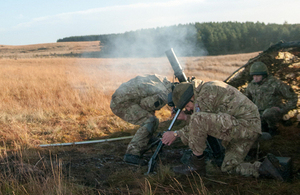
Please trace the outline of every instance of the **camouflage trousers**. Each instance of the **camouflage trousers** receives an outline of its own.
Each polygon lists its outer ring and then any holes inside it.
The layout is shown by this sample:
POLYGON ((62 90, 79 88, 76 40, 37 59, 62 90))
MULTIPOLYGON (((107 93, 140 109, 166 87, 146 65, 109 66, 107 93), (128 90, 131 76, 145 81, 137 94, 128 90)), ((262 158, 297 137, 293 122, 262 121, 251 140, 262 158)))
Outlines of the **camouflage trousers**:
POLYGON ((154 112, 150 112, 140 107, 141 106, 134 102, 124 102, 121 104, 115 104, 112 100, 111 103, 111 109, 115 115, 132 124, 136 125, 140 125, 140 127, 135 134, 128 146, 127 149, 126 153, 136 155, 140 155, 141 151, 148 147, 148 143, 153 134, 157 129, 158 128, 159 120, 155 117, 154 112))
POLYGON ((277 125, 278 121, 282 119, 283 115, 277 108, 269 108, 263 111, 260 111, 261 118, 262 122, 268 123, 267 124, 269 129, 277 128, 276 127, 276 123, 277 125))
POLYGON ((244 159, 248 153, 254 143, 261 134, 251 130, 255 128, 260 129, 260 120, 249 121, 243 120, 237 120, 232 116, 225 113, 220 113, 216 114, 214 113, 198 112, 193 114, 190 120, 189 127, 189 133, 188 144, 191 150, 201 154, 205 150, 206 146, 206 141, 207 135, 209 135, 222 140, 222 143, 225 148, 225 156, 223 162, 221 166, 221 171, 224 172, 238 173, 244 175, 246 175, 250 173, 254 176, 258 174, 259 163, 253 164, 244 163, 244 159))
POLYGON ((116 102, 112 100, 110 106, 111 109, 114 114, 127 122, 128 122, 135 125, 141 125, 149 118, 153 116, 154 116, 155 112, 150 112, 144 109, 137 103, 133 101, 128 101, 120 103, 114 103, 116 102))

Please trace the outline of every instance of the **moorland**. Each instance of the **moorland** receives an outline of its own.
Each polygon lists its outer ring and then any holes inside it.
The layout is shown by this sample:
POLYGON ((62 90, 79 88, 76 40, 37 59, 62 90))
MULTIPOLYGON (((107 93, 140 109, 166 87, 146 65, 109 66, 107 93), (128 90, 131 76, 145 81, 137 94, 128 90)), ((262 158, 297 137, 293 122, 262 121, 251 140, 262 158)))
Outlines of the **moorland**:
MULTIPOLYGON (((158 74, 166 76, 169 80, 173 80, 173 71, 166 57, 150 58, 85 58, 73 57, 69 55, 100 50, 99 42, 68 42, 39 44, 35 45, 13 46, 0 45, 0 135, 1 139, 0 146, 1 153, 0 194, 300 194, 300 181, 299 174, 300 163, 299 146, 299 129, 296 124, 288 126, 280 125, 280 135, 265 143, 261 143, 256 150, 256 158, 262 158, 268 151, 278 156, 291 156, 294 163, 292 181, 283 183, 272 179, 249 178, 235 175, 222 174, 218 172, 205 176, 195 174, 189 177, 176 175, 171 171, 172 165, 178 164, 184 147, 179 141, 171 147, 165 147, 155 174, 151 175, 144 175, 148 167, 141 167, 125 164, 122 159, 130 139, 111 142, 64 146, 41 147, 40 144, 67 143, 91 140, 99 140, 109 138, 133 136, 138 127, 125 122, 114 115, 109 108, 111 96, 120 84, 138 75, 145 74, 158 74)), ((194 76, 205 81, 214 80, 224 80, 251 58, 255 57, 259 52, 243 54, 193 57, 178 57, 181 64, 187 76, 194 76)), ((159 132, 164 132, 170 123, 170 108, 167 106, 156 113, 160 121, 159 132)), ((150 158, 153 150, 145 154, 145 158, 150 158)), ((174 128, 178 128, 184 124, 177 122, 174 128)))

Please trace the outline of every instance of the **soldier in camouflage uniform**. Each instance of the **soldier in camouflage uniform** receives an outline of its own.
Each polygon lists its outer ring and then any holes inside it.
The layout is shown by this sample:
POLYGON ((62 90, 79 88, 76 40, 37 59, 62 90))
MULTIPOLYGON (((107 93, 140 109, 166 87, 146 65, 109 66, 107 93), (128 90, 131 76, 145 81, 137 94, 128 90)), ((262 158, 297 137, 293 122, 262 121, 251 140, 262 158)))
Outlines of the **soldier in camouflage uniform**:
POLYGON ((110 107, 113 113, 124 120, 132 124, 136 125, 140 125, 140 127, 129 144, 126 153, 124 157, 124 161, 129 163, 136 164, 145 165, 147 162, 141 159, 141 155, 142 151, 146 149, 153 134, 158 128, 159 120, 155 116, 155 111, 160 109, 168 103, 168 95, 172 90, 172 83, 165 77, 159 76, 161 75, 152 75, 138 76, 121 85, 115 92, 112 96, 110 107))
POLYGON ((263 129, 263 131, 269 132, 272 136, 277 134, 277 122, 281 120, 284 114, 285 114, 290 110, 296 108, 298 99, 297 95, 290 86, 277 79, 268 73, 267 66, 262 62, 254 62, 250 68, 250 75, 253 76, 253 80, 250 82, 245 91, 245 95, 257 105, 260 115, 263 127, 268 126, 268 130, 263 129))
POLYGON ((259 113, 256 105, 248 99, 248 98, 235 88, 223 82, 219 81, 204 82, 200 80, 195 80, 191 83, 182 83, 177 85, 173 92, 173 101, 176 106, 182 106, 189 111, 193 111, 193 115, 186 115, 183 111, 179 114, 178 119, 190 121, 188 125, 177 131, 168 131, 163 134, 162 142, 167 145, 171 145, 175 141, 176 137, 180 137, 183 143, 189 146, 193 153, 189 161, 182 165, 174 167, 173 171, 177 173, 188 174, 192 171, 199 171, 200 175, 205 173, 205 156, 203 152, 206 147, 206 140, 208 135, 222 140, 222 144, 225 148, 225 156, 221 168, 221 172, 238 173, 247 176, 251 175, 257 177, 260 175, 270 175, 282 181, 279 171, 279 162, 272 154, 268 155, 264 162, 246 163, 244 159, 253 144, 261 134, 261 123, 259 113))

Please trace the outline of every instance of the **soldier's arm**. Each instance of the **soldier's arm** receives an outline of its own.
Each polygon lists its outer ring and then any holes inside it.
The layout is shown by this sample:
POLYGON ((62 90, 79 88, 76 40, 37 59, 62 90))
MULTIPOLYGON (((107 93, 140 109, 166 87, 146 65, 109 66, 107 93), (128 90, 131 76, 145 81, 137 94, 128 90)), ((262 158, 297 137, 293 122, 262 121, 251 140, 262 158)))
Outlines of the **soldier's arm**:
POLYGON ((141 100, 140 105, 143 109, 150 110, 158 110, 162 108, 162 107, 166 105, 166 100, 163 100, 161 96, 162 95, 157 94, 150 96, 146 97, 141 100))
POLYGON ((282 96, 285 100, 285 105, 282 109, 282 112, 285 113, 297 107, 298 97, 298 96, 294 91, 291 86, 286 84, 287 83, 280 82, 280 83, 277 88, 282 96))
POLYGON ((249 98, 252 102, 252 96, 250 92, 250 87, 252 87, 248 85, 246 89, 245 90, 244 94, 247 98, 248 96, 248 100, 249 98))

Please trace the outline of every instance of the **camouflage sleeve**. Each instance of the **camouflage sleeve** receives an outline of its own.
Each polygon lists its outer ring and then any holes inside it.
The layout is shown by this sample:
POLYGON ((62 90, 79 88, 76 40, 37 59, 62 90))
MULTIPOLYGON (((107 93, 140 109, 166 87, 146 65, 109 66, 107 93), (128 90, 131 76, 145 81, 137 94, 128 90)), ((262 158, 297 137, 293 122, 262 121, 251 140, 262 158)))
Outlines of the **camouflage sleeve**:
POLYGON ((252 96, 249 89, 250 89, 251 86, 249 84, 245 90, 244 94, 248 99, 252 100, 252 96))
POLYGON ((154 94, 156 95, 149 96, 145 98, 142 99, 140 103, 140 106, 144 109, 149 111, 152 110, 158 110, 162 108, 162 107, 166 105, 166 102, 161 98, 159 94, 154 94))
POLYGON ((179 130, 178 131, 179 137, 180 137, 182 142, 184 143, 182 144, 188 145, 189 141, 189 125, 187 125, 185 126, 179 130))
POLYGON ((288 111, 293 109, 297 107, 298 97, 298 96, 294 91, 291 86, 288 85, 282 82, 280 82, 280 83, 277 89, 278 89, 280 93, 285 100, 285 105, 281 108, 283 112, 283 113, 287 113, 288 111))

